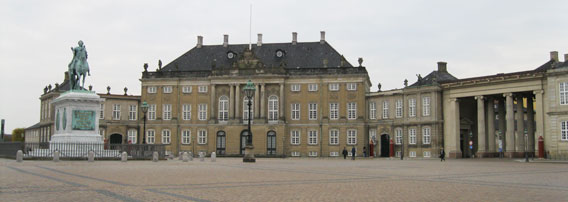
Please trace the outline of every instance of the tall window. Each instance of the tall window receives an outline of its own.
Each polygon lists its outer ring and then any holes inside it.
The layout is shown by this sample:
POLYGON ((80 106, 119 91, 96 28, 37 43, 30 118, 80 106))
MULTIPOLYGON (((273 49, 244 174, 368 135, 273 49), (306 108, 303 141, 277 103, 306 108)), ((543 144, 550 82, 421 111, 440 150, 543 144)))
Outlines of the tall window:
POLYGON ((114 104, 113 107, 113 120, 120 120, 120 114, 121 116, 120 109, 120 105, 118 104, 114 104))
POLYGON ((397 118, 401 118, 403 113, 402 108, 403 110, 402 105, 402 99, 401 101, 400 99, 396 101, 395 105, 396 115, 395 113, 396 117, 397 118))
POLYGON ((198 87, 198 92, 201 93, 207 93, 208 89, 208 86, 204 85, 202 85, 198 87))
POLYGON ((411 128, 410 130, 409 128, 409 144, 416 144, 416 130, 415 128, 411 128))
POLYGON ((183 86, 182 89, 182 93, 191 93, 192 91, 192 86, 183 86))
POLYGON ((422 130, 422 137, 423 141, 422 139, 423 144, 430 144, 431 140, 431 129, 428 127, 424 127, 422 130))
POLYGON ((183 120, 191 120, 191 105, 189 104, 183 104, 182 108, 183 112, 182 110, 182 116, 183 120))
POLYGON ((568 103, 568 82, 560 82, 559 85, 559 94, 560 104, 563 105, 567 105, 568 103))
POLYGON ((162 144, 170 144, 171 140, 171 134, 170 130, 166 129, 162 130, 162 144))
POLYGON ((318 136, 317 135, 317 131, 313 130, 309 130, 311 131, 308 131, 308 144, 311 145, 315 145, 317 144, 317 140, 318 136))
POLYGON ((198 107, 198 119, 201 120, 207 120, 207 104, 199 104, 198 107))
POLYGON ((317 91, 318 89, 318 85, 316 84, 309 84, 308 86, 308 90, 314 92, 312 91, 317 91))
MULTIPOLYGON (((243 121, 248 121, 249 119, 249 114, 248 97, 245 96, 243 100, 243 121)), ((251 102, 251 106, 250 113, 253 118, 254 116, 254 99, 252 99, 251 102)), ((252 118, 251 121, 253 120, 252 118)))
POLYGON ((221 121, 226 121, 228 120, 229 108, 229 98, 226 96, 222 96, 219 98, 219 102, 218 111, 219 115, 218 120, 221 121))
POLYGON ((300 143, 300 131, 296 130, 292 130, 291 133, 291 138, 290 138, 292 146, 293 145, 299 145, 300 143))
POLYGON ((338 139, 339 141, 339 130, 335 129, 333 129, 329 131, 329 136, 330 134, 329 141, 330 141, 329 144, 331 145, 335 145, 339 144, 338 139))
POLYGON ((310 103, 309 106, 309 120, 317 120, 317 103, 310 103))
POLYGON ((273 95, 268 98, 268 120, 271 121, 277 121, 278 119, 278 97, 273 95))
POLYGON ((100 110, 99 119, 104 119, 104 104, 100 104, 100 110))
POLYGON ((564 141, 568 141, 568 121, 562 121, 561 124, 561 140, 564 141))
POLYGON ((148 110, 148 120, 155 120, 156 118, 156 104, 150 104, 148 110))
POLYGON ((155 94, 157 90, 157 87, 155 86, 151 86, 147 87, 147 92, 150 94, 155 94))
POLYGON ((416 115, 416 99, 413 98, 408 100, 409 104, 409 117, 415 117, 416 115))
POLYGON ((172 86, 164 86, 163 89, 163 93, 172 93, 172 86))
POLYGON ((129 105, 129 120, 136 120, 137 118, 137 105, 129 105))
POLYGON ((291 87, 291 91, 298 92, 300 91, 300 84, 292 84, 291 87))
POLYGON ((339 107, 338 103, 330 103, 330 116, 329 114, 330 119, 334 120, 338 119, 339 116, 338 115, 339 110, 338 106, 339 107))
POLYGON ((395 142, 397 145, 401 145, 402 143, 403 134, 402 134, 403 132, 401 128, 396 128, 395 131, 395 142))
POLYGON ((146 140, 147 144, 154 144, 155 142, 155 131, 153 129, 149 129, 148 131, 147 129, 146 140))
POLYGON ((347 130, 347 145, 355 145, 357 141, 357 131, 353 129, 349 129, 351 130, 347 130))
POLYGON ((349 102, 351 103, 347 103, 347 110, 348 118, 349 120, 353 120, 357 118, 357 114, 356 103, 354 102, 349 102))
POLYGON ((300 104, 298 103, 293 103, 295 104, 291 104, 291 119, 294 120, 300 120, 300 104))
POLYGON ((198 133, 198 144, 206 144, 207 142, 207 131, 205 130, 199 130, 198 133))
POLYGON ((133 129, 129 129, 128 132, 128 141, 126 141, 130 144, 136 144, 137 142, 137 130, 133 129))
POLYGON ((430 114, 430 97, 423 97, 422 100, 422 108, 423 116, 429 116, 430 114))
POLYGON ((376 119, 376 103, 374 102, 370 102, 369 105, 369 114, 370 112, 369 117, 371 119, 376 119))
POLYGON ((383 101, 383 106, 382 110, 383 108, 382 117, 384 119, 388 119, 389 109, 389 105, 388 101, 383 101))
POLYGON ((357 83, 347 83, 347 90, 350 91, 355 91, 357 88, 357 83))
POLYGON ((329 90, 332 91, 338 91, 339 89, 339 84, 337 83, 330 83, 329 86, 329 90))
POLYGON ((191 142, 191 131, 189 130, 183 130, 182 133, 182 144, 190 144, 191 142))
POLYGON ((163 104, 163 120, 171 120, 171 115, 172 105, 170 104, 163 104))

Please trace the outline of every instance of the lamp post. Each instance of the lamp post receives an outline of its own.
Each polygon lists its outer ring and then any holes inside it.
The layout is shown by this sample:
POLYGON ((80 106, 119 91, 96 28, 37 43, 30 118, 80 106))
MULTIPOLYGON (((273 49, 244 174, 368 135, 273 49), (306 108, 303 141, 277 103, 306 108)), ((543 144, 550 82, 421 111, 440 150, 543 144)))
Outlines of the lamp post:
POLYGON ((529 162, 528 153, 528 135, 526 127, 524 131, 525 143, 525 153, 524 151, 525 155, 525 162, 529 163, 527 162, 529 162))
POLYGON ((246 96, 248 100, 247 104, 248 108, 248 119, 247 140, 245 148, 245 155, 243 159, 243 162, 249 162, 253 163, 255 162, 255 158, 253 153, 252 152, 253 147, 252 138, 253 136, 251 130, 251 117, 252 119, 251 111, 251 107, 252 103, 251 101, 253 97, 256 90, 254 84, 249 80, 244 88, 244 91, 246 96))
POLYGON ((144 115, 143 118, 143 136, 142 143, 145 144, 146 144, 146 132, 145 134, 146 130, 146 114, 148 110, 148 105, 146 101, 144 101, 141 107, 141 109, 144 115))

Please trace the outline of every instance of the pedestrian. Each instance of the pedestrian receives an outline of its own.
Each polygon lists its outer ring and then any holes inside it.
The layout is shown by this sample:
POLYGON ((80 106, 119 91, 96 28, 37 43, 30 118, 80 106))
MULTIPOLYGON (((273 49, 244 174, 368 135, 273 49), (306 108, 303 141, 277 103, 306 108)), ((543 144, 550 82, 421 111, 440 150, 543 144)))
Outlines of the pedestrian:
POLYGON ((366 147, 363 147, 363 153, 364 157, 367 157, 366 147))
POLYGON ((442 147, 440 154, 441 163, 443 161, 445 161, 445 152, 443 148, 442 147))
POLYGON ((348 154, 348 150, 347 152, 346 148, 345 146, 342 152, 342 153, 344 157, 345 160, 348 154))
POLYGON ((354 146, 353 146, 351 150, 352 156, 352 160, 355 160, 356 150, 354 146))

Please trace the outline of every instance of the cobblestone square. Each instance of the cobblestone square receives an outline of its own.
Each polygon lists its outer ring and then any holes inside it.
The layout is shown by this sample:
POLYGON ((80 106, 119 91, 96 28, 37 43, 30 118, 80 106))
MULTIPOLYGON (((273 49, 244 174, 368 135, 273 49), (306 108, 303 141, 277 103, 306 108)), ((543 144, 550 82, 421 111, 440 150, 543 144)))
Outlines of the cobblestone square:
POLYGON ((352 160, 316 158, 257 159, 257 163, 246 164, 239 158, 217 158, 217 162, 195 160, 186 163, 176 159, 158 162, 144 161, 97 161, 90 163, 86 161, 25 161, 21 163, 8 159, 0 159, 0 196, 2 201, 566 201, 568 197, 568 164, 544 163, 523 163, 508 159, 456 160, 451 159, 444 162, 434 160, 362 159, 352 160))

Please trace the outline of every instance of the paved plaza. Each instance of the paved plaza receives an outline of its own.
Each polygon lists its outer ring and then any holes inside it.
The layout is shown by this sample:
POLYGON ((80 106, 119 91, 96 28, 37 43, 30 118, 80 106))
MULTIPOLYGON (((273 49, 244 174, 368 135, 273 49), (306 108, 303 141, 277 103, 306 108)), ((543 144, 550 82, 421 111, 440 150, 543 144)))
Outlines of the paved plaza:
POLYGON ((508 159, 459 160, 451 159, 444 162, 432 160, 358 159, 354 161, 339 159, 299 159, 295 158, 281 159, 258 159, 256 164, 244 164, 240 158, 217 158, 217 162, 193 160, 187 163, 176 159, 158 162, 144 161, 130 161, 125 163, 118 161, 62 161, 57 163, 49 161, 26 161, 19 163, 10 159, 0 159, 0 201, 7 201, 566 201, 568 197, 568 164, 546 163, 523 163, 508 159))

